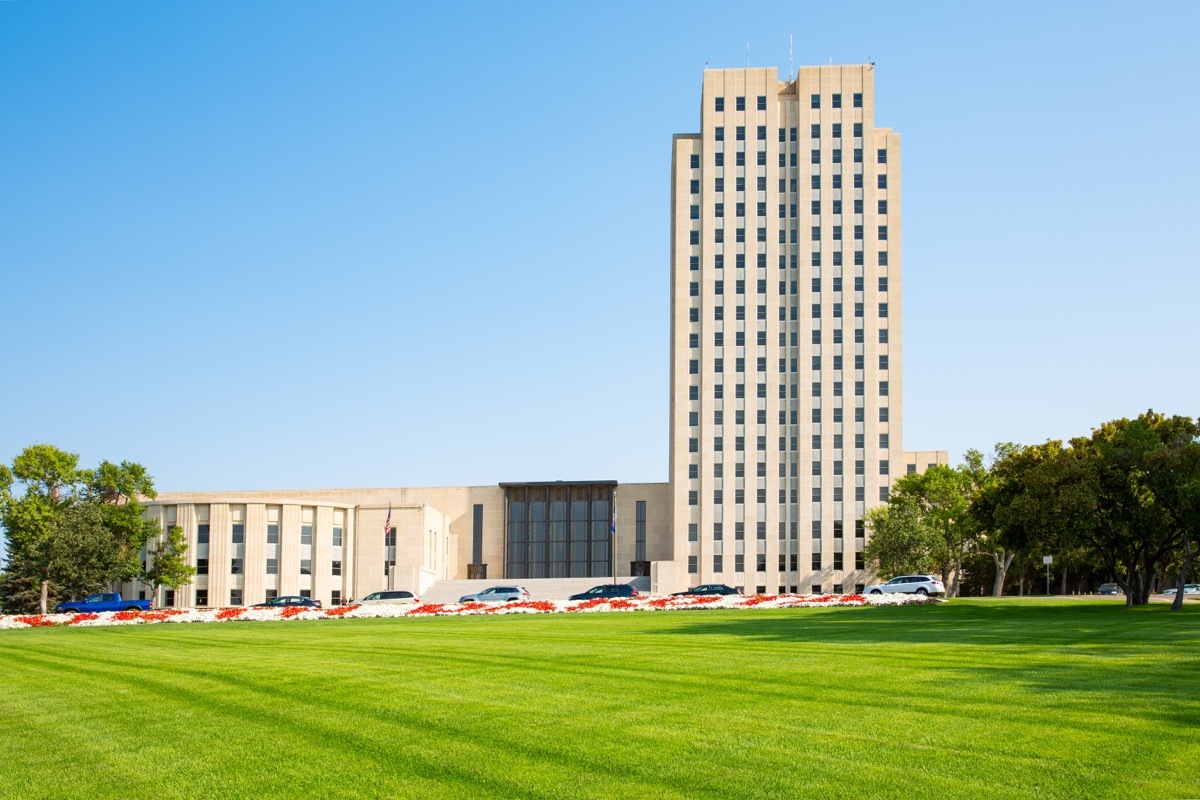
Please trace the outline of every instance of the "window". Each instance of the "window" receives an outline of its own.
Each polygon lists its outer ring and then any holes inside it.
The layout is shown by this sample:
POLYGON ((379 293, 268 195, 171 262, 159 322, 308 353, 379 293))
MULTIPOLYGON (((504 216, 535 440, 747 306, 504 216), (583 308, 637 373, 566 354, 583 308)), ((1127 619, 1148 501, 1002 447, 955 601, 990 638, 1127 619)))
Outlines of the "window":
POLYGON ((714 139, 719 142, 724 141, 724 126, 716 126, 714 129, 714 139))
POLYGON ((243 605, 243 589, 230 589, 230 606, 239 606, 243 605))
POLYGON ((888 317, 888 303, 884 302, 878 304, 878 313, 879 317, 884 318, 888 317))
POLYGON ((209 575, 209 565, 208 558, 197 558, 196 563, 196 569, 197 575, 209 575))
POLYGON ((887 163, 887 149, 877 149, 877 163, 882 164, 887 163))
POLYGON ((735 99, 736 107, 736 111, 745 111, 745 96, 740 96, 735 99))
POLYGON ((698 574, 698 556, 688 556, 688 574, 698 574))
POLYGON ((856 138, 861 138, 863 135, 863 124, 860 122, 854 122, 853 125, 853 136, 856 138))
POLYGON ((700 209, 699 205, 691 205, 689 212, 689 218, 692 220, 698 220, 700 217, 700 209))
POLYGON ((760 126, 757 126, 756 135, 758 141, 765 141, 767 137, 767 133, 766 126, 760 126))
POLYGON ((836 93, 831 96, 831 104, 832 108, 839 109, 842 107, 842 102, 841 104, 842 96, 840 93, 836 93))
POLYGON ((877 188, 882 189, 887 189, 887 174, 881 174, 877 176, 877 188))
POLYGON ((342 572, 342 562, 339 560, 333 560, 332 563, 332 569, 331 574, 334 576, 341 576, 342 572))
POLYGON ((210 528, 208 524, 199 524, 197 527, 197 544, 208 544, 210 541, 210 528))
POLYGON ((195 593, 195 603, 197 607, 206 607, 208 604, 208 594, 207 589, 198 589, 195 593))
POLYGON ((719 573, 723 572, 723 556, 718 554, 713 556, 713 570, 715 573, 719 573))
POLYGON ((235 575, 243 573, 243 558, 233 558, 231 561, 231 567, 230 572, 235 575))
POLYGON ((313 541, 313 528, 312 524, 306 524, 301 524, 301 532, 300 545, 312 545, 313 541))
POLYGON ((244 544, 245 536, 245 528, 244 524, 232 524, 232 544, 244 544))
POLYGON ((854 93, 852 97, 853 105, 854 108, 862 108, 863 98, 862 93, 854 93))
POLYGON ((745 126, 736 126, 735 131, 735 141, 745 141, 745 126))
POLYGON ((312 575, 312 559, 301 559, 300 564, 300 575, 312 575))
POLYGON ((723 167, 724 161, 724 152, 716 152, 714 155, 714 165, 718 167, 723 167))
POLYGON ((757 111, 766 111, 766 96, 757 96, 757 111))
POLYGON ((690 167, 693 169, 698 169, 700 166, 700 156, 697 154, 692 154, 690 157, 690 167))
POLYGON ((279 575, 278 558, 266 558, 266 574, 271 575, 279 575))
POLYGON ((812 94, 810 97, 810 109, 820 109, 820 94, 812 94))
POLYGON ((714 110, 717 112, 724 112, 724 97, 715 97, 714 100, 714 110))

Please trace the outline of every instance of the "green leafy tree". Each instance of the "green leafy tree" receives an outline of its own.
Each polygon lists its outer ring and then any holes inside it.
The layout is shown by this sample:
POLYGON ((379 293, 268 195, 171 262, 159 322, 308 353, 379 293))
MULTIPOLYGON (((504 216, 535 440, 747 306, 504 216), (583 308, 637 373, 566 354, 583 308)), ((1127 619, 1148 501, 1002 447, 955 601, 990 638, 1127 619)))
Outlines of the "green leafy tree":
POLYGON ((77 455, 46 444, 34 444, 15 456, 11 470, 0 471, 0 521, 7 533, 9 556, 2 603, 12 610, 17 598, 26 599, 29 585, 38 586, 38 608, 45 614, 52 596, 85 594, 112 582, 134 580, 141 569, 140 551, 158 527, 145 519, 139 497, 155 497, 153 482, 140 464, 103 462, 96 470, 80 470, 77 455))
POLYGON ((939 542, 937 533, 930 528, 922 517, 919 506, 906 495, 866 511, 865 524, 871 535, 864 549, 864 559, 873 565, 877 573, 887 575, 911 573, 926 573, 936 568, 935 555, 939 542))
POLYGON ((188 547, 182 527, 174 526, 160 540, 156 540, 147 554, 147 564, 139 579, 151 589, 151 600, 157 604, 158 589, 164 585, 176 590, 182 586, 188 584, 196 573, 195 567, 188 564, 186 554, 188 547))

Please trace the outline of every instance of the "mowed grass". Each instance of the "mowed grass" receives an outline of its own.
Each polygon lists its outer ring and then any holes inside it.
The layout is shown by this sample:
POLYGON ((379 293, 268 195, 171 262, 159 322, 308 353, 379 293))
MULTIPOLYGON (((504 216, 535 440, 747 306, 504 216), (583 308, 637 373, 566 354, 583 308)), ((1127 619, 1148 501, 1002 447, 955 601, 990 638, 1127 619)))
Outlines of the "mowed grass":
POLYGON ((183 625, 0 632, 0 796, 18 798, 332 797, 645 798, 1164 798, 1200 796, 1200 605, 1172 614, 1164 605, 1126 611, 1120 602, 958 600, 932 608, 812 609, 183 625))

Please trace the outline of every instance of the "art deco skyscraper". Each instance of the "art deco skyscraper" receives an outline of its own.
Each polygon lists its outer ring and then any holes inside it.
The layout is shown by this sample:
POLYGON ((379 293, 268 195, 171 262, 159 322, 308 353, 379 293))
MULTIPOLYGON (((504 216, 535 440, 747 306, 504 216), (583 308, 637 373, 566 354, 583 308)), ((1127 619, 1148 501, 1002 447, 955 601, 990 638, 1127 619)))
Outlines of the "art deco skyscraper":
POLYGON ((673 146, 670 482, 674 563, 687 566, 687 583, 724 582, 753 591, 851 591, 868 579, 862 561, 864 511, 885 499, 892 480, 907 465, 902 449, 901 225, 899 135, 874 123, 874 65, 802 67, 795 81, 779 81, 775 68, 705 70, 699 134, 677 134, 673 146))

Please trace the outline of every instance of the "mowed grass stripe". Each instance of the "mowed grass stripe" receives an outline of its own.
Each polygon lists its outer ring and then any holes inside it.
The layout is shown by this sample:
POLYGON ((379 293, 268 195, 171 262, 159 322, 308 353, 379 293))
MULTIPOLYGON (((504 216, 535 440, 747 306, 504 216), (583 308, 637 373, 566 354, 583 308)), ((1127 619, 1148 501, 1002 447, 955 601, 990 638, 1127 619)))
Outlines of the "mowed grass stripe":
POLYGON ((308 622, 21 631, 0 634, 0 724, 0 795, 16 797, 241 796, 460 797, 881 797, 907 795, 915 786, 942 797, 1162 797, 1200 794, 1195 772, 1200 706, 1195 682, 1200 616, 1154 608, 1130 613, 1112 603, 958 601, 934 608, 847 609, 308 622))

